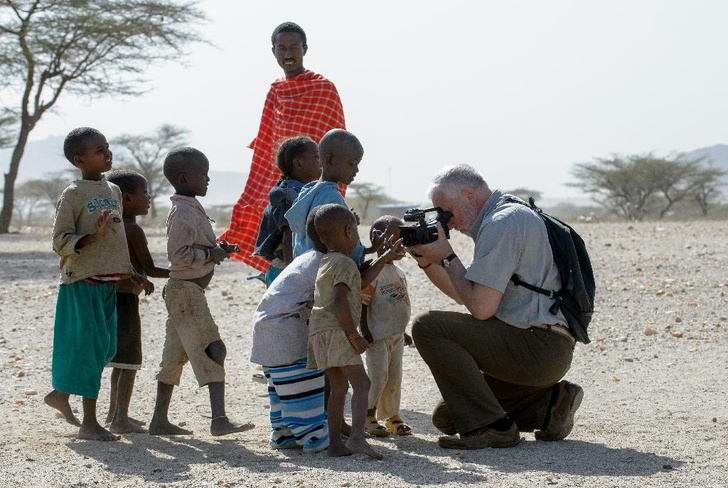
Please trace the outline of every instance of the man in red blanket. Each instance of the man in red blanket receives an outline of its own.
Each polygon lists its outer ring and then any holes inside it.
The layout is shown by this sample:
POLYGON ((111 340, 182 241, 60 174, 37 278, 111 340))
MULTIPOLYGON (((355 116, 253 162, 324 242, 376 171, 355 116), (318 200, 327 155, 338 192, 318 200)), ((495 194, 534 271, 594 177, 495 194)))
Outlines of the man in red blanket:
POLYGON ((307 136, 317 143, 328 130, 339 128, 346 129, 343 108, 335 85, 323 76, 303 68, 303 58, 307 51, 306 35, 302 28, 293 22, 286 22, 276 28, 271 37, 273 53, 285 76, 273 82, 267 96, 263 110, 258 135, 250 145, 254 152, 248 180, 242 194, 232 210, 230 228, 219 238, 240 246, 240 252, 230 255, 262 272, 270 265, 266 259, 252 255, 263 211, 269 201, 268 193, 280 178, 280 172, 276 165, 276 153, 281 142, 289 137, 307 136))

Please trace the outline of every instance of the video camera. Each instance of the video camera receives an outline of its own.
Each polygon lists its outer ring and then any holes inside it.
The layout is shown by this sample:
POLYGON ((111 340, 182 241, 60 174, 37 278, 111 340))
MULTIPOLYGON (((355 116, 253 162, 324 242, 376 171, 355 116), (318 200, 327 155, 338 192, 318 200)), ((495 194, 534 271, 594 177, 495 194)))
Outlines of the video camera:
POLYGON ((400 226, 400 236, 403 240, 403 245, 407 247, 419 244, 425 244, 433 242, 438 239, 437 222, 441 223, 446 238, 449 239, 449 229, 447 224, 452 217, 452 213, 448 211, 444 211, 439 207, 430 207, 432 208, 420 209, 416 208, 407 210, 403 217, 404 221, 409 222, 417 222, 416 224, 400 226), (427 220, 427 214, 437 213, 434 219, 427 220))

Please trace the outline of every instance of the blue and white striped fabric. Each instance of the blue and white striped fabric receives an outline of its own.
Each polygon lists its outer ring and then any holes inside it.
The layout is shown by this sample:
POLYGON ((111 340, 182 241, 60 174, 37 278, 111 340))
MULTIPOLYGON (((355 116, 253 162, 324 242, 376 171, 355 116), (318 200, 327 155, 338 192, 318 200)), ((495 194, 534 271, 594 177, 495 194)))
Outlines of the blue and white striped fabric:
POLYGON ((275 367, 263 366, 263 371, 268 383, 268 393, 270 402, 271 446, 280 449, 303 447, 304 452, 318 452, 328 447, 329 439, 326 413, 324 407, 324 370, 306 368, 307 358, 302 358, 293 364, 275 367))

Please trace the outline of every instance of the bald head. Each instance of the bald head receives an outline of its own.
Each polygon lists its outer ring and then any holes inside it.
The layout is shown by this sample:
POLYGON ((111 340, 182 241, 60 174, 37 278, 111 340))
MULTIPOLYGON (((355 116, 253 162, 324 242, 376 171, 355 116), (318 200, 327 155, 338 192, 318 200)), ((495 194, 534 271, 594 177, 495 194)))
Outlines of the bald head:
POLYGON ((394 233, 396 232, 397 239, 399 236, 399 227, 404 226, 404 221, 398 217, 391 215, 385 215, 378 218, 374 221, 370 230, 370 239, 373 244, 374 240, 374 232, 379 231, 384 235, 394 233))
POLYGON ((200 151, 191 147, 178 147, 170 151, 165 158, 163 169, 165 176, 174 187, 177 183, 180 175, 189 172, 199 166, 209 166, 209 162, 206 156, 200 151))
POLYGON ((360 157, 363 156, 363 147, 357 137, 353 134, 343 129, 332 129, 325 134, 319 143, 319 151, 320 159, 324 160, 327 155, 338 155, 345 152, 359 153, 360 157))
POLYGON ((321 241, 328 246, 331 241, 341 236, 344 232, 346 226, 352 226, 356 227, 356 220, 353 214, 347 207, 337 204, 326 204, 317 207, 317 211, 314 220, 315 229, 321 241))

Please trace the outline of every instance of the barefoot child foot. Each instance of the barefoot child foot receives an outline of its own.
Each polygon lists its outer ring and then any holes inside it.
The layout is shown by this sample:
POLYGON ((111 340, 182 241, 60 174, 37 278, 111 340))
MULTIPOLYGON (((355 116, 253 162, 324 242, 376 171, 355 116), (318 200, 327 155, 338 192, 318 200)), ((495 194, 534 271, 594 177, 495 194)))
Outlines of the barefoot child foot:
POLYGON ((350 438, 345 444, 346 447, 354 452, 358 452, 363 453, 372 458, 378 460, 382 460, 383 456, 375 451, 366 441, 365 439, 358 439, 350 438))
POLYGON ((328 457, 336 457, 349 456, 354 454, 354 451, 348 448, 343 444, 339 443, 335 446, 332 442, 328 448, 328 457))
POLYGON ((120 437, 111 433, 100 425, 97 420, 96 413, 96 398, 82 397, 84 416, 77 438, 86 440, 109 441, 117 441, 120 437))
POLYGON ((211 424, 210 431, 213 436, 221 436, 240 432, 244 432, 255 427, 252 423, 239 424, 231 422, 226 415, 212 420, 211 424))
POLYGON ((64 393, 57 390, 53 390, 44 397, 44 402, 51 407, 57 410, 62 414, 64 419, 70 424, 80 428, 81 423, 74 414, 69 403, 69 394, 64 393))
POLYGON ((166 419, 158 419, 155 415, 152 419, 149 425, 149 435, 191 435, 193 432, 173 424, 166 419))
POLYGON ((144 427, 130 418, 123 419, 117 414, 109 426, 109 429, 111 432, 123 434, 124 433, 145 433, 148 431, 144 427))
POLYGON ((117 441, 120 437, 111 433, 107 430, 103 428, 100 424, 96 423, 93 425, 82 425, 80 429, 77 438, 87 440, 108 441, 117 441))

